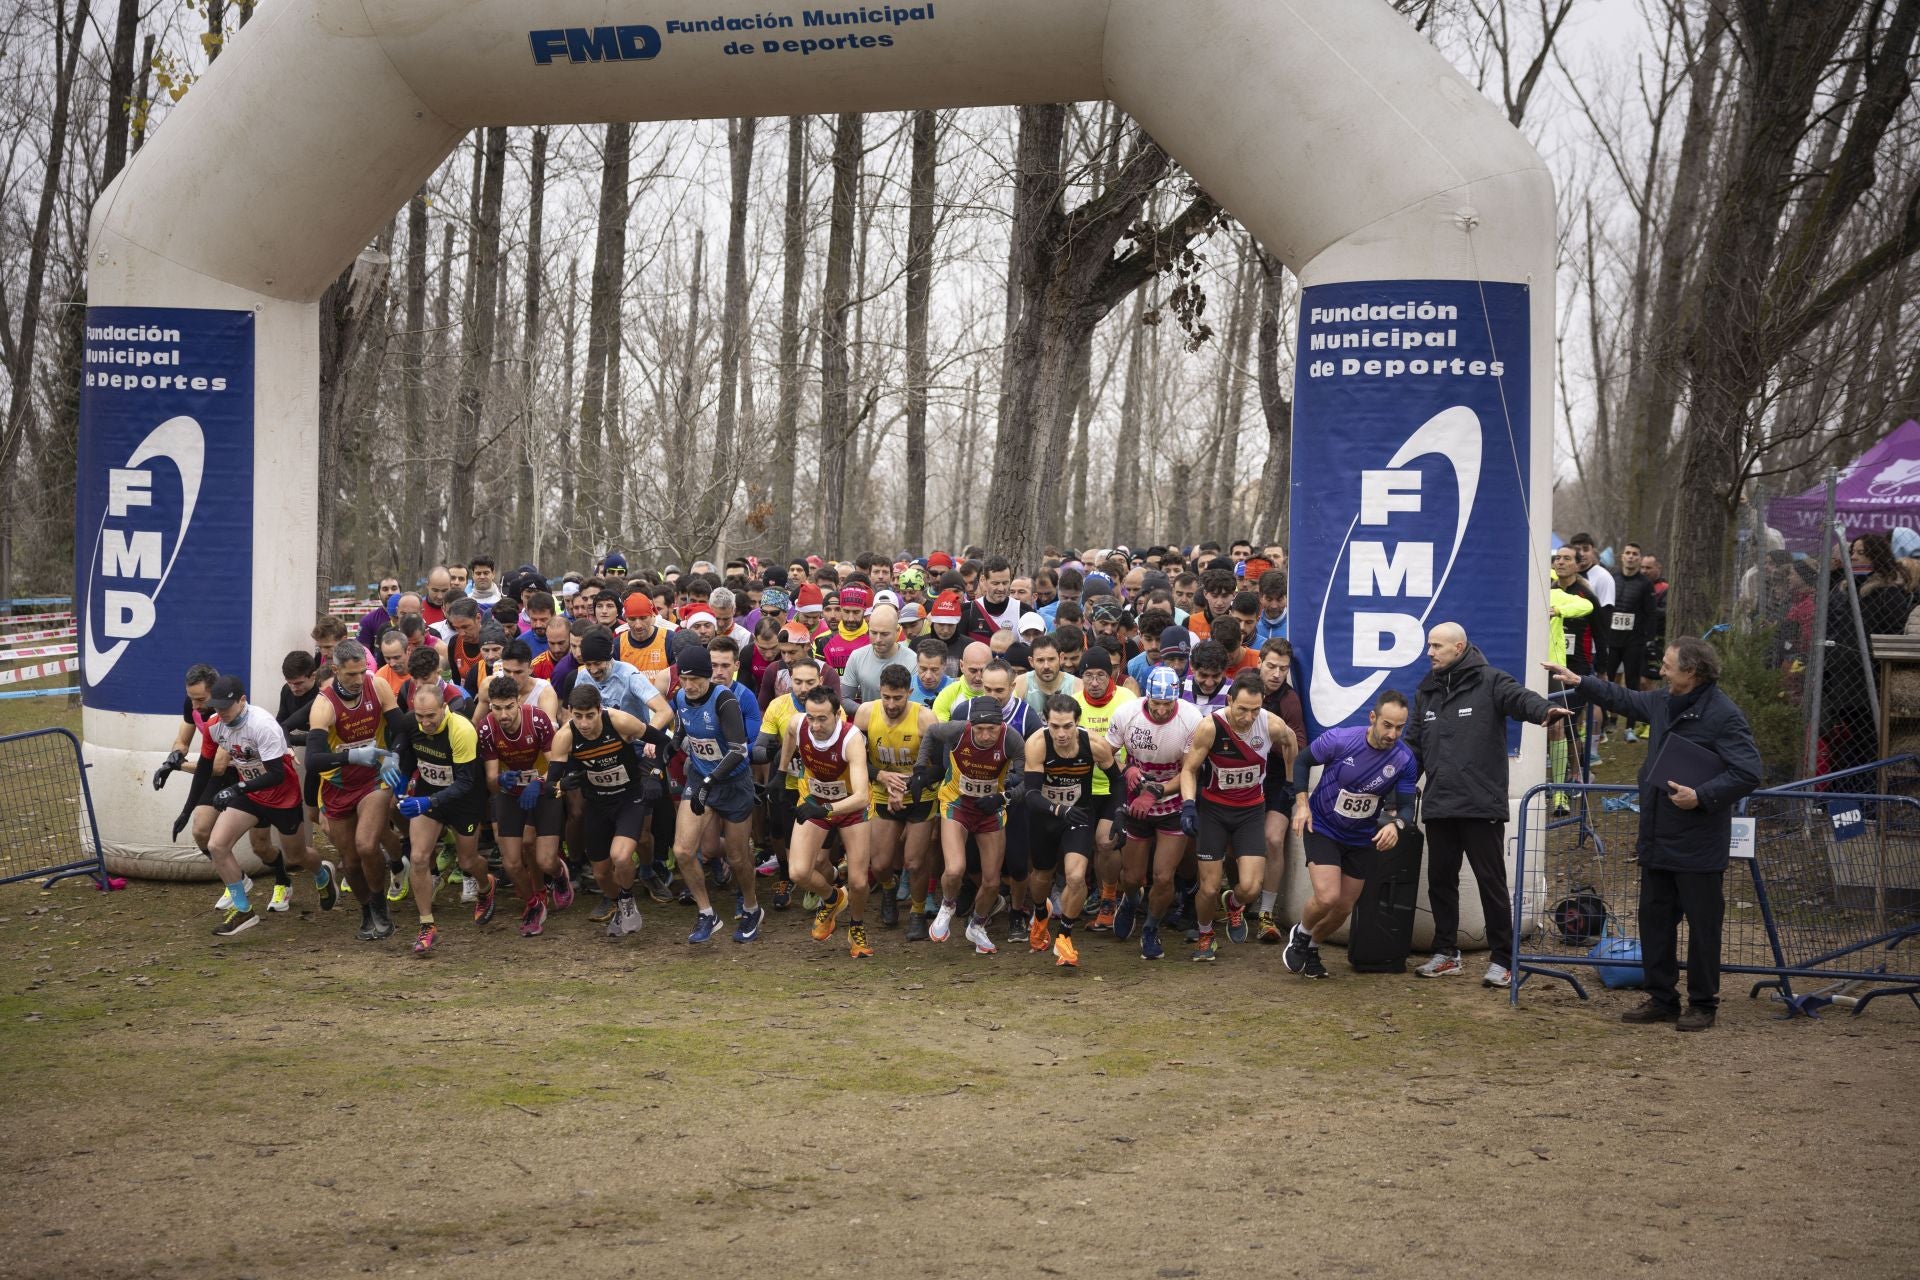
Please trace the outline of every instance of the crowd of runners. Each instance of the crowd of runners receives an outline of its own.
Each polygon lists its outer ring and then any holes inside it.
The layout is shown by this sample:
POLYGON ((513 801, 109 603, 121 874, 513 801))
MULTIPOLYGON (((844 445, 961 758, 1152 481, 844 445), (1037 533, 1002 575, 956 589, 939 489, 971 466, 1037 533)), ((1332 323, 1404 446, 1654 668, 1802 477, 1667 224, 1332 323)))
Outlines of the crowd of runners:
POLYGON ((1052 554, 1029 576, 986 552, 764 564, 748 559, 641 571, 615 552, 587 573, 549 579, 527 564, 504 573, 490 557, 432 570, 419 592, 389 577, 364 617, 321 616, 306 647, 287 655, 274 709, 252 700, 239 677, 197 665, 187 672, 181 726, 153 786, 190 774, 174 837, 189 831, 224 882, 215 937, 232 938, 290 906, 295 874, 310 874, 323 910, 351 897, 363 941, 391 938, 397 911, 417 915, 416 956, 458 945, 438 910, 454 890, 476 929, 492 925, 511 892, 523 936, 550 934, 566 915, 584 914, 612 940, 642 932, 642 902, 693 909, 669 930, 689 944, 753 943, 796 905, 817 941, 865 958, 886 941, 943 943, 958 931, 977 954, 1020 948, 1077 968, 1090 933, 1161 959, 1172 941, 1197 962, 1218 959, 1221 939, 1279 945, 1288 971, 1324 978, 1319 942, 1344 924, 1368 877, 1413 821, 1419 762, 1406 742, 1408 700, 1384 690, 1359 726, 1308 739, 1289 639, 1285 550, 1240 543, 1052 554), (1276 910, 1291 832, 1303 833, 1313 896, 1299 923, 1283 928, 1276 910), (273 879, 264 901, 238 858, 245 841, 273 879))

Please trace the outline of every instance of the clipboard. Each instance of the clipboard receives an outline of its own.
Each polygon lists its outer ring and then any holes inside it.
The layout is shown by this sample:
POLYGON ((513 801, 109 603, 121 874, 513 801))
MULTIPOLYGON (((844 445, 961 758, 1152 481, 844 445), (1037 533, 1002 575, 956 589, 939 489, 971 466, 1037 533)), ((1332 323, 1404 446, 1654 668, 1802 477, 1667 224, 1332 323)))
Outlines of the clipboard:
POLYGON ((1663 794, 1669 793, 1669 782, 1676 782, 1693 790, 1725 771, 1726 765, 1714 751, 1669 731, 1664 734, 1661 747, 1647 771, 1648 782, 1663 794))

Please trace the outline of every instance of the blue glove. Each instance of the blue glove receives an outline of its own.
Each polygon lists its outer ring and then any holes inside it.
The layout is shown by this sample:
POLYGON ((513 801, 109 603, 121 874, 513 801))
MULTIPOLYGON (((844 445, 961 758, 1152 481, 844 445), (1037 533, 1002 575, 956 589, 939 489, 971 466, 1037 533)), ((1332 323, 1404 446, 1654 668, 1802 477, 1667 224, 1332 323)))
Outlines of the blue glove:
POLYGON ((522 811, 531 812, 537 807, 542 795, 543 784, 541 779, 536 776, 528 776, 519 797, 519 805, 522 811))
POLYGON ((386 752, 380 775, 381 782, 396 795, 401 795, 406 790, 406 780, 400 771, 398 754, 393 752, 386 752))
POLYGON ((401 816, 409 819, 426 815, 431 804, 430 797, 409 796, 400 800, 398 807, 401 816))
POLYGON ((504 770, 498 774, 498 785, 500 790, 504 792, 513 790, 519 786, 523 776, 520 771, 504 770))
POLYGON ((1195 800, 1184 800, 1180 812, 1180 827, 1184 836, 1193 837, 1197 835, 1197 806, 1195 800))
POLYGON ((211 804, 218 810, 225 810, 238 801, 242 794, 238 787, 230 786, 219 791, 212 797, 211 804))

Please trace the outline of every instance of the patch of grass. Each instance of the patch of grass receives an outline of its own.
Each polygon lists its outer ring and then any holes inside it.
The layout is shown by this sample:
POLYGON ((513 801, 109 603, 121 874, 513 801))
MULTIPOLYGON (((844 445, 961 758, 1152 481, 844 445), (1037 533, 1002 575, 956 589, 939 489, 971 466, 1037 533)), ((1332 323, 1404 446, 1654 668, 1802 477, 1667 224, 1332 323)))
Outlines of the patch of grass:
MULTIPOLYGON (((79 736, 81 729, 81 709, 76 705, 71 707, 65 695, 0 700, 0 736, 47 728, 64 728, 79 736)), ((29 682, 24 685, 9 686, 8 691, 41 687, 45 682, 29 682)), ((56 687, 71 682, 75 677, 68 675, 47 687, 56 687)))

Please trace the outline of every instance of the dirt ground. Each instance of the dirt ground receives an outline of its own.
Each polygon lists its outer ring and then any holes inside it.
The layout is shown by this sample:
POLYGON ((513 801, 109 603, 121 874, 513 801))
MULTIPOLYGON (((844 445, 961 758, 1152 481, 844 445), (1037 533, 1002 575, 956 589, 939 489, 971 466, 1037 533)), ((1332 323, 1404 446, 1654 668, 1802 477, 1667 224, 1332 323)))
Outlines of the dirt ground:
POLYGON ((1169 1276, 1589 1273, 1912 1276, 1912 1188, 1920 1171, 1920 1109, 1913 1105, 1920 1011, 1888 1001, 1861 1017, 1787 1023, 1731 985, 1719 1028, 1695 1037, 1615 1021, 1632 996, 1603 993, 1584 1005, 1556 984, 1535 983, 1517 1010, 1473 980, 1353 975, 1332 948, 1330 982, 1287 975, 1275 947, 1231 946, 1216 966, 1140 961, 1134 948, 1090 936, 1080 973, 1057 972, 1048 957, 916 943, 879 929, 870 963, 810 941, 798 911, 775 917, 763 943, 686 948, 687 910, 650 907, 640 937, 610 944, 575 909, 527 941, 506 918, 477 933, 453 908, 443 955, 415 962, 403 942, 357 943, 354 914, 321 915, 304 883, 295 910, 224 946, 210 940, 212 888, 142 884, 110 897, 75 884, 0 887, 0 1074, 9 1102, 0 1131, 10 1204, 0 1219, 0 1276, 219 1277, 332 1274, 650 1276, 725 1272, 1169 1276))

